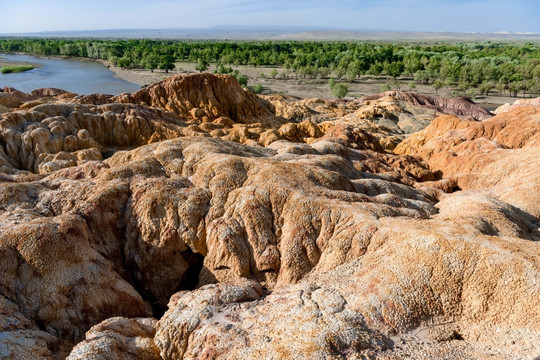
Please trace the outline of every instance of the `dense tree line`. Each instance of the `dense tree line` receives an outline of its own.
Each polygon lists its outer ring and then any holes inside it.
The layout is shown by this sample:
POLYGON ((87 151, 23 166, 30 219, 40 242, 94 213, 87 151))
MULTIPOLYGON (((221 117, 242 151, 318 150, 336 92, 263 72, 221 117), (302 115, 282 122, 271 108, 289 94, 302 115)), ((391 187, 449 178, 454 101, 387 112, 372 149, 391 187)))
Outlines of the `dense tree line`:
POLYGON ((430 84, 436 89, 446 86, 465 92, 472 88, 476 93, 486 94, 495 89, 502 93, 516 95, 521 92, 525 94, 538 94, 540 90, 540 47, 534 43, 523 43, 517 44, 486 42, 478 43, 392 43, 352 42, 236 41, 113 40, 94 40, 28 39, 0 39, 0 52, 23 52, 38 55, 50 55, 101 59, 123 68, 139 68, 173 70, 175 61, 197 62, 197 69, 205 71, 212 62, 222 72, 229 70, 231 65, 264 66, 283 67, 287 76, 310 78, 335 76, 340 79, 352 81, 364 75, 386 75, 394 78, 407 77, 417 83, 430 84))

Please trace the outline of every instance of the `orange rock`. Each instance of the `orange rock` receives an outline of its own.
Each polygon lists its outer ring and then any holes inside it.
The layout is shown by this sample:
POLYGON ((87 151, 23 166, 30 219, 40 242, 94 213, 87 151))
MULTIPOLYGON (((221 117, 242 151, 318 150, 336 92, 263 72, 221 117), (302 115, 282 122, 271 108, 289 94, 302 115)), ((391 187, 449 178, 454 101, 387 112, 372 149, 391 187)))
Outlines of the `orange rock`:
POLYGON ((439 114, 441 110, 477 116, 482 112, 466 101, 435 100, 398 92, 362 102, 307 100, 278 96, 260 98, 242 89, 232 77, 199 74, 173 77, 138 92, 111 98, 103 96, 51 98, 41 105, 0 113, 0 357, 61 357, 80 358, 221 359, 254 358, 298 359, 361 358, 474 358, 499 349, 496 356, 533 358, 539 351, 540 207, 540 107, 524 106, 480 122, 439 114))

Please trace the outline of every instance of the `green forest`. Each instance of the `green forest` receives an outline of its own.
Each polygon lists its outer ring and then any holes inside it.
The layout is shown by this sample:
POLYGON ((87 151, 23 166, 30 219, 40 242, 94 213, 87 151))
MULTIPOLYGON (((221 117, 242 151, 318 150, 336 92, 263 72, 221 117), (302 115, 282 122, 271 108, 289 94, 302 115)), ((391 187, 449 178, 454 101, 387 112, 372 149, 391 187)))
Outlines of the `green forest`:
POLYGON ((500 95, 531 96, 540 93, 540 46, 535 43, 497 43, 493 42, 471 43, 391 43, 357 42, 287 41, 184 41, 162 40, 124 40, 0 39, 0 52, 87 58, 105 60, 116 66, 128 69, 132 68, 161 69, 167 72, 175 68, 175 62, 195 62, 199 71, 206 71, 212 63, 218 73, 232 73, 231 66, 275 67, 284 68, 282 76, 309 78, 337 78, 343 81, 352 81, 366 75, 375 76, 384 75, 395 79, 406 78, 413 84, 431 84, 436 90, 442 87, 450 87, 461 93, 487 94, 496 90, 500 95))

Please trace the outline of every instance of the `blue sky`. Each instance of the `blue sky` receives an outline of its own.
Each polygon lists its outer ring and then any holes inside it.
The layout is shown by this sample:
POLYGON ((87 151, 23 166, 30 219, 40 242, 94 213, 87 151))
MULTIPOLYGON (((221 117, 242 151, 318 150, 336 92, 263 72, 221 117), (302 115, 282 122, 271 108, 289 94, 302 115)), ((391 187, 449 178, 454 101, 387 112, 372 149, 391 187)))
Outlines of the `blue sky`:
POLYGON ((355 29, 382 29, 415 31, 496 32, 500 31, 540 33, 540 0, 333 0, 272 0, 190 0, 98 0, 88 1, 66 0, 28 0, 24 1, 4 1, 0 18, 0 33, 34 32, 39 31, 148 28, 196 28, 227 24, 250 25, 310 26, 355 29))

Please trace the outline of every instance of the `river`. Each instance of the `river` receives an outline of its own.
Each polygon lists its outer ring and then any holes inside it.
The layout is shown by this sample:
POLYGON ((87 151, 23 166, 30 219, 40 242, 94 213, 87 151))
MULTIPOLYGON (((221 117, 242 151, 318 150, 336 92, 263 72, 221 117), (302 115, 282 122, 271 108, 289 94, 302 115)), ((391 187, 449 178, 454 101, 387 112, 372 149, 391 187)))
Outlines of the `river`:
POLYGON ((40 88, 59 88, 68 91, 80 94, 87 94, 98 93, 116 95, 123 92, 131 92, 141 89, 140 85, 134 84, 118 78, 114 77, 114 73, 101 64, 88 61, 79 60, 41 57, 26 55, 4 54, 0 54, 1 57, 8 60, 38 64, 42 66, 25 72, 19 73, 0 74, 0 89, 5 86, 12 87, 24 92, 30 92, 35 89, 40 88))

